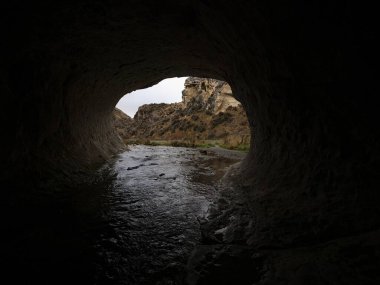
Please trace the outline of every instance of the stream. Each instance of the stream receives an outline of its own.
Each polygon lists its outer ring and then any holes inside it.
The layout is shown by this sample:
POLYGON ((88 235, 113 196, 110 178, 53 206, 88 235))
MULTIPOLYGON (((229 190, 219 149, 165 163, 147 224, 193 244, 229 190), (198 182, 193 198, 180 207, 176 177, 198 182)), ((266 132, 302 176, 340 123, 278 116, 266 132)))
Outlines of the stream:
MULTIPOLYGON (((68 193, 55 192, 24 200, 21 210, 14 214, 14 222, 9 227, 9 245, 12 251, 1 248, 10 268, 25 273, 13 277, 15 282, 49 284, 180 284, 183 279, 186 262, 194 246, 201 241, 198 219, 204 216, 217 190, 217 184, 229 166, 239 161, 245 154, 235 152, 223 151, 226 155, 221 155, 216 151, 177 147, 135 145, 130 150, 118 155, 98 170, 97 181, 68 193)), ((19 202, 16 207, 21 208, 19 202)))

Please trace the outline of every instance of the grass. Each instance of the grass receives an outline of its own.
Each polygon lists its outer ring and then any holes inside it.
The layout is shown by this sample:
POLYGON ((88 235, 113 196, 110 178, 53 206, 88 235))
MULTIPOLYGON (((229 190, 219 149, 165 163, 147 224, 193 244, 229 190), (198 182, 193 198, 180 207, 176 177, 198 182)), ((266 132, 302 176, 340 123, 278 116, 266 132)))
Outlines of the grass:
POLYGON ((248 144, 241 144, 236 146, 220 145, 220 147, 232 150, 235 150, 244 152, 248 152, 250 148, 250 145, 248 144))
POLYGON ((126 140, 124 141, 127 145, 140 144, 152 146, 163 146, 184 147, 207 148, 214 147, 218 146, 226 149, 235 150, 246 152, 250 151, 249 150, 250 146, 249 144, 242 144, 235 146, 228 145, 224 144, 222 140, 205 140, 199 141, 175 140, 126 140))

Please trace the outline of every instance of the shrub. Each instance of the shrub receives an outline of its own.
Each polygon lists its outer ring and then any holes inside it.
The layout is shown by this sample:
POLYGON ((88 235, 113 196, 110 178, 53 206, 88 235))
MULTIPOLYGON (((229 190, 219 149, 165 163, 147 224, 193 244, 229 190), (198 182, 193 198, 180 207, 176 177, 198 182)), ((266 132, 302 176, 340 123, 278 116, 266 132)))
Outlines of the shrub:
POLYGON ((194 115, 191 116, 191 118, 193 121, 197 121, 199 118, 199 116, 194 114, 194 115))
POLYGON ((220 112, 212 121, 212 123, 213 127, 214 127, 225 122, 231 122, 233 118, 232 119, 232 114, 228 113, 220 112))

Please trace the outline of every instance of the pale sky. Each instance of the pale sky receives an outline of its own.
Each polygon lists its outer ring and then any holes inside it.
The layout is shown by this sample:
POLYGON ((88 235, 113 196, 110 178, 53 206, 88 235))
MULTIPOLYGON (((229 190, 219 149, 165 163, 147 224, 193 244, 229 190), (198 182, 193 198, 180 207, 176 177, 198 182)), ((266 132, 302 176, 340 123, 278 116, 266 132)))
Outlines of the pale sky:
POLYGON ((151 87, 134 91, 122 97, 116 106, 131 117, 133 117, 138 109, 138 107, 144 104, 157 103, 171 103, 178 102, 182 101, 182 91, 184 88, 184 82, 187 77, 183 77, 179 78, 179 77, 166 79, 151 87))

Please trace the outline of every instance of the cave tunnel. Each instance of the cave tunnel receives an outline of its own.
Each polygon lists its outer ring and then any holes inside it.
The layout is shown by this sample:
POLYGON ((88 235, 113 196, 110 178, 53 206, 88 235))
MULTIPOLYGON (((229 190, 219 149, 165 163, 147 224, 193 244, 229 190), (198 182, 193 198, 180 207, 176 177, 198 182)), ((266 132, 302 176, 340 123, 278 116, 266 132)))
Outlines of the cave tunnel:
POLYGON ((379 133, 376 101, 378 86, 375 76, 376 36, 374 9, 351 1, 212 1, 67 1, 63 3, 19 2, 3 6, 1 60, 2 127, 1 172, 4 205, 18 203, 12 197, 21 191, 31 191, 43 184, 47 191, 57 183, 81 183, 84 175, 124 148, 111 123, 112 109, 123 95, 134 90, 150 86, 168 77, 189 75, 214 78, 229 82, 237 99, 242 103, 248 115, 251 131, 251 150, 231 180, 236 186, 235 198, 245 204, 245 213, 236 227, 245 234, 244 244, 259 253, 268 265, 265 272, 256 272, 256 284, 376 284, 380 282, 379 251, 380 199, 379 190, 379 133))

